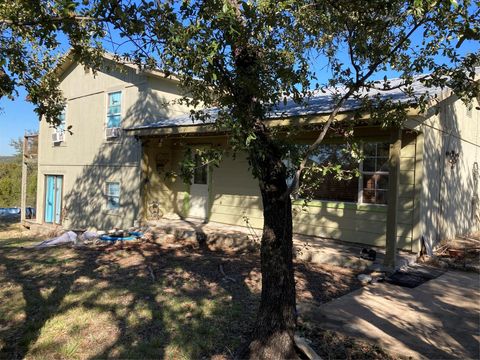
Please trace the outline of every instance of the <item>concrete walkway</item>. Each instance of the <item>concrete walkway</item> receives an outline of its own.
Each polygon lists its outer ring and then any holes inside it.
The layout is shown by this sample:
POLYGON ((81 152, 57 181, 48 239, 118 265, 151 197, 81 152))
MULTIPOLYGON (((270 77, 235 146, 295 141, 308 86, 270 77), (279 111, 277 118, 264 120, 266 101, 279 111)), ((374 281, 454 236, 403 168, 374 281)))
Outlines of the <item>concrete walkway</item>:
POLYGON ((476 273, 449 271, 439 277, 412 289, 397 286, 386 283, 371 285, 358 290, 318 307, 304 305, 299 312, 317 321, 321 327, 343 333, 343 334, 376 342, 392 353, 407 357, 435 359, 480 359, 480 275, 476 273))

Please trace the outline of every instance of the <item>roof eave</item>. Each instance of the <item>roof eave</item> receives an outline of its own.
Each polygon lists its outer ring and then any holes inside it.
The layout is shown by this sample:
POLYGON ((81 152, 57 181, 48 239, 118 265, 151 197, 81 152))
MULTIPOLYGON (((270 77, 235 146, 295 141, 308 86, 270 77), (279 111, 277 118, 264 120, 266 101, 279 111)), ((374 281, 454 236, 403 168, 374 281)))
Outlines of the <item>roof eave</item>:
MULTIPOLYGON (((119 62, 115 57, 115 56, 107 52, 103 52, 101 56, 105 59, 116 63, 116 64, 124 66, 134 70, 139 73, 145 74, 154 77, 179 82, 180 80, 177 76, 173 75, 168 75, 163 72, 159 70, 153 69, 140 70, 136 64, 125 62, 119 62)), ((72 49, 69 49, 62 57, 58 66, 53 70, 57 75, 59 77, 61 77, 71 65, 78 61, 74 59, 74 54, 72 49)))
MULTIPOLYGON (((155 136, 195 135, 201 135, 219 133, 227 133, 229 129, 220 129, 213 124, 190 124, 155 127, 146 127, 127 128, 123 130, 129 135, 142 137, 155 136)), ((295 116, 266 120, 267 125, 272 127, 304 126, 320 125, 326 123, 330 115, 329 113, 301 116, 295 116)), ((345 121, 352 120, 356 117, 353 111, 345 111, 336 116, 337 121, 345 121)), ((412 117, 419 116, 421 112, 417 109, 410 106, 407 110, 407 116, 412 117)), ((368 121, 371 117, 370 114, 366 113, 357 119, 368 121)))

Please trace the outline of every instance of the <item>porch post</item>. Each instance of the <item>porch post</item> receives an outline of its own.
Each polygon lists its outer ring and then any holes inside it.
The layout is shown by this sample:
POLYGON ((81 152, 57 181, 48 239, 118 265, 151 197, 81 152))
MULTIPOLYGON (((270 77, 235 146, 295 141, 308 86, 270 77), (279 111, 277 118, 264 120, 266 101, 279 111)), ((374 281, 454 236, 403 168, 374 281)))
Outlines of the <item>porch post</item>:
POLYGON ((386 233, 386 252, 384 262, 385 267, 390 268, 394 270, 396 265, 397 232, 398 212, 399 179, 400 167, 401 143, 401 128, 393 128, 391 134, 390 148, 389 155, 389 188, 387 198, 388 203, 386 233))
POLYGON ((26 219, 26 203, 27 183, 27 177, 28 167, 26 161, 26 160, 22 154, 22 168, 21 189, 21 221, 22 225, 23 223, 26 219))
POLYGON ((146 144, 144 139, 140 138, 140 152, 141 150, 140 159, 140 192, 139 207, 138 212, 137 219, 141 223, 147 220, 147 213, 146 192, 146 188, 149 175, 148 172, 148 157, 146 153, 146 144))
POLYGON ((28 170, 26 154, 27 141, 28 141, 26 136, 25 135, 23 139, 22 154, 22 167, 21 190, 21 223, 23 224, 26 219, 26 202, 27 182, 27 174, 28 170))

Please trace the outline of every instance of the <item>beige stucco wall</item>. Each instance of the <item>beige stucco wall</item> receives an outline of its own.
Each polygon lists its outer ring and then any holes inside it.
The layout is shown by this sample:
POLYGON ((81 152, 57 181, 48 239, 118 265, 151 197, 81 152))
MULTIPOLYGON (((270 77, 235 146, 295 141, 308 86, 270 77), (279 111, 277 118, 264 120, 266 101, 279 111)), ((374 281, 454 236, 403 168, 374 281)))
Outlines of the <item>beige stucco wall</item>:
POLYGON ((478 166, 480 159, 480 113, 478 109, 478 102, 474 101, 472 108, 468 110, 464 103, 454 97, 450 97, 433 108, 426 118, 417 120, 417 128, 422 131, 424 140, 424 151, 422 192, 420 212, 421 222, 420 235, 424 237, 429 245, 433 246, 442 240, 452 238, 456 235, 479 231, 478 211, 479 205, 475 198, 479 191, 478 180, 475 185, 474 172, 474 166, 478 166), (453 150, 460 154, 457 163, 451 166, 445 153, 453 150))
MULTIPOLYGON (((325 201, 312 201, 306 208, 302 208, 302 201, 298 201, 294 208, 294 231, 299 234, 312 235, 371 245, 385 246, 387 206, 380 205, 325 201)), ((248 224, 255 228, 262 228, 263 220, 261 198, 257 182, 249 172, 246 157, 238 153, 234 160, 227 152, 220 167, 211 167, 209 184, 210 194, 209 221, 244 226, 248 224)), ((227 151, 226 139, 206 137, 194 139, 181 139, 149 140, 145 147, 146 170, 149 180, 145 193, 146 207, 155 200, 160 204, 165 217, 188 217, 189 186, 184 184, 180 178, 165 177, 165 172, 178 170, 177 166, 182 157, 187 146, 224 146, 227 151), (163 174, 157 173, 155 164, 158 159, 168 159, 168 166, 163 174)), ((418 251, 418 245, 414 238, 414 229, 418 221, 418 212, 415 212, 415 198, 419 185, 415 176, 417 164, 417 137, 415 132, 403 135, 400 171, 400 188, 398 236, 399 248, 411 251, 418 251)), ((370 136, 365 137, 365 141, 388 141, 388 137, 383 130, 370 130, 370 136)))
POLYGON ((65 141, 57 145, 53 144, 51 136, 54 130, 45 121, 41 121, 39 133, 39 168, 37 206, 37 221, 41 223, 44 218, 45 186, 45 175, 64 175, 63 198, 64 218, 62 224, 66 227, 83 227, 105 229, 113 226, 122 227, 132 226, 134 220, 138 217, 141 206, 141 142, 132 137, 122 136, 113 140, 106 140, 105 133, 108 93, 114 91, 122 91, 122 128, 152 122, 157 122, 163 118, 177 115, 185 112, 186 108, 174 102, 181 96, 175 82, 170 80, 137 73, 134 69, 112 67, 113 63, 106 60, 104 70, 95 74, 76 64, 72 64, 64 73, 60 87, 67 101, 66 110, 66 125, 71 127, 72 134, 65 132, 65 141), (106 211, 106 181, 121 181, 121 209, 116 213, 106 211))

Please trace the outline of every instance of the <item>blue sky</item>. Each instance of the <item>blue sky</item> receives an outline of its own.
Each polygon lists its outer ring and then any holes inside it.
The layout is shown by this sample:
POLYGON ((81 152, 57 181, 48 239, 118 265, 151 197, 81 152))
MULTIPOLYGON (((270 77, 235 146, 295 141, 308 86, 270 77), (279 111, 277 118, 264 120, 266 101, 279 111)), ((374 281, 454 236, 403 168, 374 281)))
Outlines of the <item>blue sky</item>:
POLYGON ((25 101, 26 93, 23 89, 19 89, 19 95, 16 99, 12 101, 5 98, 0 99, 0 155, 9 155, 13 154, 13 149, 8 145, 11 139, 23 136, 25 130, 38 130, 39 121, 37 116, 34 112, 32 103, 25 101))

